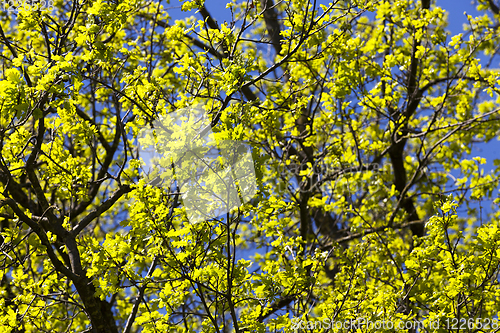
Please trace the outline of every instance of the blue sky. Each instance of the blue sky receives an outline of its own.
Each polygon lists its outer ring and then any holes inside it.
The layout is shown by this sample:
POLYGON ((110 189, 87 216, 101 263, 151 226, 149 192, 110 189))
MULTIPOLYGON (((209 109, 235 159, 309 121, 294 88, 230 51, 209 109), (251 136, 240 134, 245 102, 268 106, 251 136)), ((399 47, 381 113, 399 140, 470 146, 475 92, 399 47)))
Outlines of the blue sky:
POLYGON ((463 25, 466 21, 466 17, 464 14, 465 11, 468 15, 472 15, 474 16, 478 14, 475 7, 470 0, 438 0, 437 5, 446 10, 449 14, 448 18, 449 24, 449 30, 454 34, 458 33, 463 30, 463 25))
MULTIPOLYGON (((467 21, 466 14, 474 16, 478 15, 473 1, 469 0, 437 0, 436 4, 444 9, 448 12, 448 30, 454 35, 463 32, 463 26, 467 21)), ((496 139, 487 144, 478 145, 472 152, 470 158, 477 156, 483 157, 487 159, 487 164, 483 166, 484 171, 488 172, 494 168, 493 161, 496 158, 500 158, 500 142, 496 139)), ((229 0, 206 0, 205 4, 208 10, 215 19, 220 23, 226 21, 231 22, 231 14, 229 9, 226 9, 226 5, 229 0)), ((193 11, 191 12, 182 12, 180 8, 182 1, 172 0, 166 5, 173 20, 180 19, 193 15, 201 19, 201 16, 193 11)), ((491 66, 500 68, 500 63, 498 60, 491 66)), ((326 4, 331 1, 326 0, 320 0, 317 2, 326 4)), ((494 197, 498 197, 498 192, 496 192, 494 197)), ((483 210, 483 218, 485 217, 483 210)), ((486 210, 491 212, 491 209, 486 210)), ((482 206, 489 206, 489 204, 482 206)))
MULTIPOLYGON (((467 21, 465 13, 469 15, 475 16, 479 14, 476 9, 472 1, 468 0, 438 0, 437 4, 448 12, 448 20, 449 24, 448 29, 453 35, 457 34, 463 31, 463 26, 467 21)), ((497 139, 485 144, 478 145, 471 153, 471 157, 478 156, 486 158, 487 162, 483 167, 484 171, 487 172, 495 168, 492 160, 500 158, 500 143, 497 139)), ((483 204, 483 219, 485 216, 485 212, 491 212, 490 203, 488 202, 487 204, 483 204)), ((497 61, 492 64, 492 67, 500 68, 500 64, 497 57, 497 61)), ((494 195, 495 198, 499 196, 498 190, 494 195)))

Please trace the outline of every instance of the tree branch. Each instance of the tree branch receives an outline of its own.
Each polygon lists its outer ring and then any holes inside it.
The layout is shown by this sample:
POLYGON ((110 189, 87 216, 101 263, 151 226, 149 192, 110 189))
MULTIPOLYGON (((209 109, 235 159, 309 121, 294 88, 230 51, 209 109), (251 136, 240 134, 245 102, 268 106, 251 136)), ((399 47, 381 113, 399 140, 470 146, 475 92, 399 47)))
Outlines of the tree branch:
POLYGON ((278 16, 275 10, 275 6, 272 0, 260 0, 261 5, 263 9, 264 20, 265 20, 267 30, 272 42, 273 47, 276 51, 276 54, 280 54, 282 48, 281 45, 281 28, 278 20, 278 16))
POLYGON ((98 217, 110 208, 125 194, 132 190, 131 186, 125 185, 118 190, 109 198, 97 208, 95 209, 86 216, 72 229, 71 234, 74 236, 78 235, 83 229, 91 223, 94 219, 98 217))

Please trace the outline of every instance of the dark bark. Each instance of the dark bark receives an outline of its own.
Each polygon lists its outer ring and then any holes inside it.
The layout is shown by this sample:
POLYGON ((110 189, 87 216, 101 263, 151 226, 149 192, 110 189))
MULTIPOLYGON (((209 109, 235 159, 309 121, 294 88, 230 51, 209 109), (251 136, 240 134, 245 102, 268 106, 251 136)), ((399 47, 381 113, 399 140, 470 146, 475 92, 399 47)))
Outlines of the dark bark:
POLYGON ((260 0, 261 6, 264 12, 263 13, 266 26, 268 33, 271 39, 272 44, 277 54, 280 54, 281 50, 281 37, 280 32, 281 30, 276 9, 275 11, 273 0, 260 0))
MULTIPOLYGON (((401 206, 407 214, 409 222, 418 221, 419 219, 413 200, 410 198, 406 197, 407 185, 407 177, 406 170, 404 166, 404 154, 405 146, 407 141, 406 137, 409 133, 408 128, 408 122, 416 111, 422 97, 423 91, 418 88, 419 83, 418 78, 418 73, 420 66, 420 61, 416 56, 417 49, 422 43, 414 37, 412 49, 411 61, 407 77, 407 108, 400 114, 396 114, 395 122, 400 125, 395 127, 393 137, 393 142, 389 154, 394 174, 394 185, 400 194, 401 206), (398 122, 402 119, 402 123, 398 122)), ((419 223, 411 224, 410 228, 413 234, 419 237, 424 236, 424 223, 419 223)), ((430 5, 430 0, 422 0, 422 9, 429 9, 430 5)))
MULTIPOLYGON (((405 196, 405 189, 407 185, 407 177, 403 159, 406 140, 402 139, 401 141, 393 145, 392 149, 389 152, 390 159, 392 164, 394 175, 394 184, 396 189, 401 195, 405 196)), ((403 197, 401 206, 405 210, 408 215, 408 219, 411 223, 411 221, 418 221, 419 219, 415 206, 412 199, 410 198, 403 197)), ((422 222, 417 224, 411 224, 410 229, 415 236, 422 237, 424 233, 424 227, 422 222)))
POLYGON ((497 15, 500 13, 499 7, 492 1, 494 0, 488 0, 488 3, 492 12, 497 15))
POLYGON ((87 314, 91 321, 92 327, 92 332, 97 333, 118 333, 118 331, 112 311, 112 306, 106 301, 95 297, 94 295, 96 291, 91 281, 85 276, 79 277, 73 281, 86 310, 87 314))

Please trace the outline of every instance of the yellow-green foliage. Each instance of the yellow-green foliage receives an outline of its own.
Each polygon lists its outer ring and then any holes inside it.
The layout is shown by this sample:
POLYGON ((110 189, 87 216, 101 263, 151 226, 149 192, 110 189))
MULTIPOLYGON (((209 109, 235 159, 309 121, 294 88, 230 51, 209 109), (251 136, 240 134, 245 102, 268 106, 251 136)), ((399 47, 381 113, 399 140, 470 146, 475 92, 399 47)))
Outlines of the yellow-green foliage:
MULTIPOLYGON (((429 332, 449 332, 457 321, 464 332, 493 331, 500 311, 500 238, 498 200, 499 162, 475 150, 480 143, 486 152, 499 136, 498 20, 492 1, 478 0, 479 17, 464 16, 464 32, 452 36, 446 29, 449 14, 434 1, 313 1, 232 1, 217 9, 212 2, 200 0, 180 1, 187 18, 174 21, 168 13, 175 1, 109 0, 55 1, 39 8, 27 1, 21 9, 0 11, 0 332, 306 332, 349 331, 345 328, 325 325, 356 321, 392 323, 393 328, 360 327, 358 332, 401 331, 406 322, 422 322, 429 332), (186 205, 186 193, 178 193, 183 173, 191 173, 191 160, 177 163, 187 145, 201 155, 234 140, 250 145, 257 189, 250 200, 244 196, 250 186, 240 178, 233 180, 241 205, 215 218, 193 223, 186 205), (172 134, 150 126, 177 111, 201 109, 211 123, 210 144, 199 149, 203 137, 193 130, 197 118, 169 124, 172 134), (146 166, 138 147, 151 146, 168 156, 160 162, 162 170, 144 177, 146 166), (217 22, 209 13, 223 10, 233 22, 217 22), (493 162, 496 168, 487 173, 487 162, 493 162)), ((226 184, 212 171, 203 182, 223 194, 226 184)), ((220 156, 210 166, 231 174, 228 156, 220 156)), ((206 201, 209 193, 195 198, 206 201)))

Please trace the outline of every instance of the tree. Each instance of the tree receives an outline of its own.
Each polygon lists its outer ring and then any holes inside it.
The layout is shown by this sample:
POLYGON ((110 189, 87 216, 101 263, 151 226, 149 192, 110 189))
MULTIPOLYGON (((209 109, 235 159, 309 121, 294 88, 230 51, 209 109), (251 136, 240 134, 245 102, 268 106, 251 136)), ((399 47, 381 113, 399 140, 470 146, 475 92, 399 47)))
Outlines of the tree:
POLYGON ((418 324, 434 332, 498 328, 500 240, 497 191, 500 169, 484 172, 485 156, 476 156, 475 150, 499 136, 499 74, 495 66, 498 50, 498 7, 492 0, 478 0, 477 7, 483 16, 469 17, 463 33, 452 37, 446 30, 447 13, 433 1, 336 1, 329 3, 309 0, 229 2, 225 10, 231 13, 231 22, 217 22, 209 11, 222 10, 200 0, 182 1, 182 9, 194 16, 172 22, 168 2, 90 0, 66 2, 57 0, 5 5, 0 26, 2 77, 0 83, 0 180, 2 187, 0 203, 0 326, 4 332, 233 332, 354 331, 417 331, 418 324), (160 160, 146 163, 143 153, 148 146, 155 148, 160 160), (146 175, 148 165, 158 167, 146 175), (493 207, 482 212, 485 203, 493 207))

